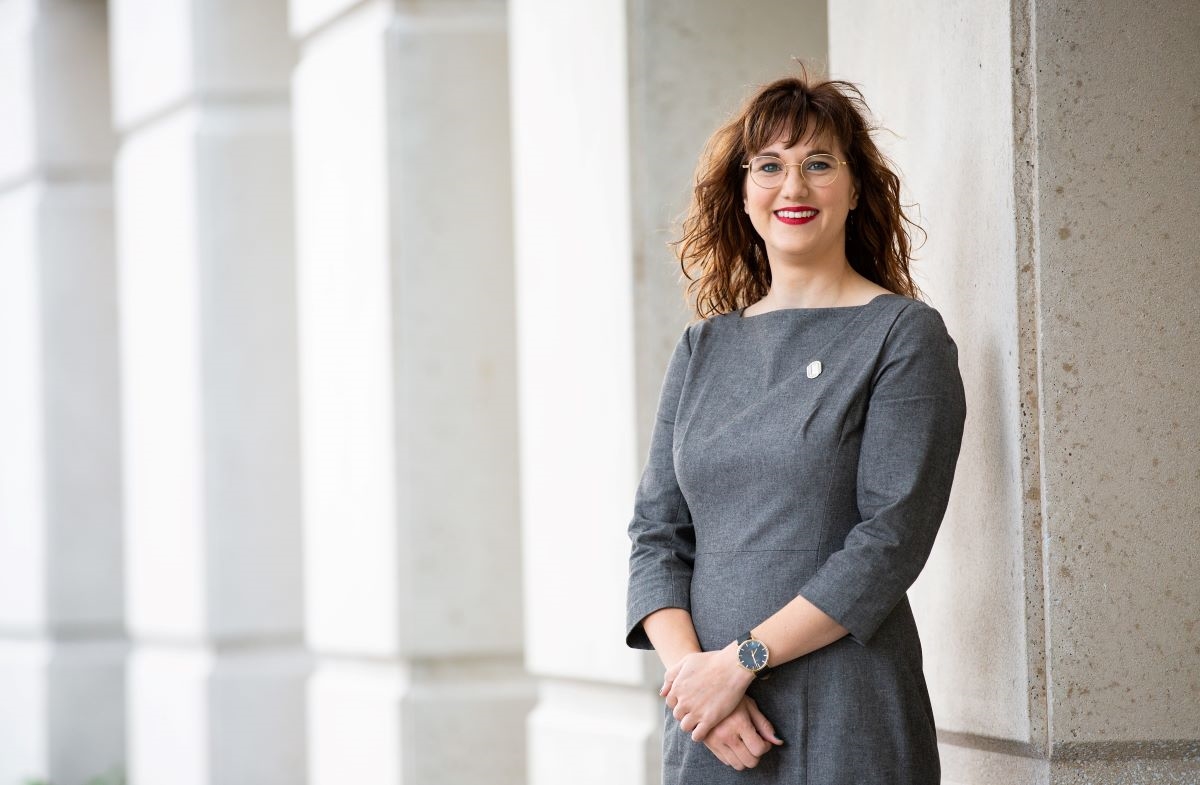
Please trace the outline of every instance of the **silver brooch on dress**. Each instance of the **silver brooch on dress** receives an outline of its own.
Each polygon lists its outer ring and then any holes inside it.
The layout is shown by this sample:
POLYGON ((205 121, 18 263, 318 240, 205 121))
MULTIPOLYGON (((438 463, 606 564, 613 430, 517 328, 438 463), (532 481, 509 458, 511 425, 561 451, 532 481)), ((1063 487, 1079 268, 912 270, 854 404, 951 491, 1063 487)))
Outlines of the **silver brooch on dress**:
POLYGON ((816 378, 822 372, 823 368, 822 363, 818 360, 814 360, 808 365, 806 370, 808 379, 816 378))

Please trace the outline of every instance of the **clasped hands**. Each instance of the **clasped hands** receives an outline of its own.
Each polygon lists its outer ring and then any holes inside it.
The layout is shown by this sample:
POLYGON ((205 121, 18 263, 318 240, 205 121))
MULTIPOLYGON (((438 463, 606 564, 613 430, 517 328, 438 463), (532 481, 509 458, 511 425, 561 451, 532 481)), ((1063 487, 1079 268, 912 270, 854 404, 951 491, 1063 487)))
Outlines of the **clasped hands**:
POLYGON ((694 741, 701 742, 720 760, 738 770, 755 767, 760 759, 773 745, 782 745, 784 741, 777 737, 771 724, 745 692, 755 675, 738 665, 736 658, 736 643, 721 650, 688 654, 667 670, 660 694, 679 722, 682 730, 691 734, 694 741))

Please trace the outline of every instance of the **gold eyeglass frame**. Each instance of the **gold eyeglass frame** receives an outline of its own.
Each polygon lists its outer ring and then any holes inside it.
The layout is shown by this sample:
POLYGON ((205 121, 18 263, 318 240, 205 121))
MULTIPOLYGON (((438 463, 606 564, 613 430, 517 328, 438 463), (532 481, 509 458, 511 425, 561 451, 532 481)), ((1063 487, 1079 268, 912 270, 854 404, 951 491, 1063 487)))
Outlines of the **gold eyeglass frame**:
POLYGON ((823 153, 816 153, 805 158, 800 163, 786 164, 780 157, 773 155, 761 155, 752 157, 749 162, 741 165, 742 168, 749 170, 748 174, 758 187, 766 189, 779 188, 786 182, 787 169, 794 166, 801 168, 801 176, 808 185, 819 188, 829 187, 837 181, 843 167, 849 165, 848 161, 838 159, 831 154, 823 153), (804 165, 813 158, 827 158, 838 162, 839 166, 835 175, 829 182, 822 184, 813 183, 805 174, 804 165), (782 177, 778 185, 771 186, 764 186, 755 179, 752 167, 754 161, 762 158, 770 158, 778 161, 783 168, 782 177))

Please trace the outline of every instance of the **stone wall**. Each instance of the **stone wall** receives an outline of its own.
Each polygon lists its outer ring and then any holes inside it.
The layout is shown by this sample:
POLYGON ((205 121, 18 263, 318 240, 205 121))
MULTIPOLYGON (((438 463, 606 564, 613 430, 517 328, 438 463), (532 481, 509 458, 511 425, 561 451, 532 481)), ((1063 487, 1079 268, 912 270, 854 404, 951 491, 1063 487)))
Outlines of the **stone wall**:
POLYGON ((1189 414, 1200 386, 1198 308, 1187 283, 1199 268, 1192 186, 1200 171, 1194 86, 1200 78, 1200 57, 1192 43, 1200 29, 1200 10, 1193 4, 1030 2, 1011 3, 852 3, 831 8, 831 59, 835 73, 859 80, 893 136, 885 138, 906 177, 930 236, 920 265, 928 293, 959 342, 969 401, 968 429, 952 506, 933 558, 914 591, 948 781, 957 783, 1194 781, 1200 775, 1195 750, 1200 731, 1200 649, 1197 645, 1200 591, 1188 568, 1200 557, 1200 428, 1189 414))

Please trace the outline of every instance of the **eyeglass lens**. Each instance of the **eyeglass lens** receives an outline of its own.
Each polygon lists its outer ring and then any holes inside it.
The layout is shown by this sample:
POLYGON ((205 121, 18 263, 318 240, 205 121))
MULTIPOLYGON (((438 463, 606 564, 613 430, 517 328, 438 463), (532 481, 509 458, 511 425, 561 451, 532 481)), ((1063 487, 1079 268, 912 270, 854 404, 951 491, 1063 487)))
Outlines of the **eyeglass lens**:
POLYGON ((780 158, 773 156, 757 156, 750 161, 750 173, 755 182, 762 187, 774 187, 783 184, 788 166, 799 166, 806 181, 815 186, 825 186, 835 181, 839 173, 840 162, 835 156, 824 154, 816 154, 806 158, 799 164, 786 165, 780 158))

